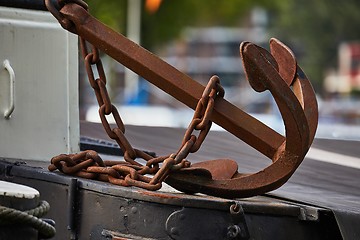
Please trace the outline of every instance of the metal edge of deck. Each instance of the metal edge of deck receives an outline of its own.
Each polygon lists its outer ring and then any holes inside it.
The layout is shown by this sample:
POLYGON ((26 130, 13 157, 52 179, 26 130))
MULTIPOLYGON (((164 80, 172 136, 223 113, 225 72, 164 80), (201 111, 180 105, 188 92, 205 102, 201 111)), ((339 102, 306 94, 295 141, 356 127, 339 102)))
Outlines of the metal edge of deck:
MULTIPOLYGON (((330 236, 341 236, 333 214, 330 210, 318 207, 265 196, 231 200, 203 195, 191 195, 180 193, 171 193, 159 191, 153 192, 136 188, 122 187, 99 181, 77 178, 57 173, 53 173, 44 168, 44 163, 32 161, 17 161, 13 159, 0 159, 0 179, 7 181, 30 185, 35 188, 39 185, 42 194, 56 199, 55 208, 63 201, 61 205, 65 209, 62 218, 68 219, 65 224, 63 219, 61 225, 67 224, 67 229, 75 237, 80 231, 82 237, 86 233, 92 231, 98 235, 100 231, 104 235, 112 233, 114 229, 92 229, 88 226, 83 229, 76 229, 76 219, 80 220, 78 214, 87 216, 100 207, 101 214, 114 214, 110 206, 101 202, 116 203, 123 200, 133 207, 128 210, 131 215, 138 211, 146 213, 147 209, 161 209, 161 213, 155 213, 155 215, 160 214, 167 227, 169 220, 172 225, 174 220, 181 221, 182 214, 201 217, 191 217, 190 221, 207 221, 206 216, 213 218, 219 218, 223 221, 221 225, 228 224, 230 206, 237 202, 242 208, 246 221, 242 224, 250 225, 251 233, 257 234, 255 229, 262 228, 263 232, 275 234, 290 234, 293 229, 298 233, 297 239, 307 239, 302 237, 315 234, 315 239, 320 239, 321 233, 330 236), (289 225, 286 231, 278 227, 282 224, 289 225), (272 227, 264 229, 270 222, 272 227), (333 230, 326 230, 330 224, 333 230), (95 206, 89 208, 89 202, 95 206), (105 205, 110 208, 106 210, 105 205), (79 212, 85 210, 90 212, 79 212), (265 224, 267 218, 269 222, 265 224), (74 201, 78 198, 82 199, 74 201)), ((114 240, 116 236, 122 236, 124 229, 111 235, 114 240)), ((143 231, 139 230, 140 236, 145 236, 143 231)), ((81 217, 82 221, 90 222, 94 220, 85 220, 81 217)), ((158 228, 163 228, 160 220, 158 228)), ((171 230, 167 229, 168 234, 172 234, 171 230)), ((174 238, 178 240, 187 238, 174 238)), ((139 225, 144 224, 139 221, 139 225)))
POLYGON ((244 211, 254 213, 281 215, 296 216, 303 220, 318 220, 318 211, 328 211, 327 209, 298 203, 292 203, 283 199, 281 200, 271 197, 263 196, 241 199, 227 199, 199 194, 195 195, 180 193, 160 191, 150 191, 134 187, 124 187, 115 185, 105 182, 98 181, 69 176, 56 172, 50 172, 41 166, 33 165, 31 161, 3 160, 0 159, 0 168, 6 169, 0 171, 0 177, 4 177, 10 179, 14 176, 31 179, 35 179, 65 185, 70 185, 73 178, 77 178, 77 187, 87 190, 110 195, 163 204, 191 207, 206 208, 220 210, 228 210, 231 205, 237 202, 243 207, 244 211), (311 212, 307 218, 304 214, 307 212, 311 212))

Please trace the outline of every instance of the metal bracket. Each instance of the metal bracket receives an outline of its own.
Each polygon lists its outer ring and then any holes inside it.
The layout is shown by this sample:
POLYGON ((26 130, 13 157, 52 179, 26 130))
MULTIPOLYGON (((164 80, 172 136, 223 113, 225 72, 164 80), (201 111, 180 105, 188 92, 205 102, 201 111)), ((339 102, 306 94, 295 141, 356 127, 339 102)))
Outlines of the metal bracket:
POLYGON ((207 240, 216 239, 233 239, 242 240, 249 239, 249 234, 243 210, 240 204, 237 203, 230 206, 230 214, 225 214, 221 211, 210 211, 206 209, 192 208, 183 208, 180 210, 174 212, 167 218, 166 225, 166 230, 169 236, 173 239, 179 240, 180 239, 209 239, 207 240))

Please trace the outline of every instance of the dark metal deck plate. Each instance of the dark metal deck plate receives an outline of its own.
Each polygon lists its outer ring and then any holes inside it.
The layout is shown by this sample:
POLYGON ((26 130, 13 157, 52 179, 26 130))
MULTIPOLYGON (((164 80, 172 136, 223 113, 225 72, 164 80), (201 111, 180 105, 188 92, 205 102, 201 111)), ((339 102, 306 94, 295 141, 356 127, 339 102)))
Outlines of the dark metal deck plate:
MULTIPOLYGON (((295 173, 285 185, 269 194, 276 197, 318 206, 330 209, 334 212, 344 237, 350 239, 356 239, 360 238, 360 228, 356 227, 360 224, 360 186, 358 178, 360 174, 360 169, 347 167, 313 160, 307 157, 295 173), (352 225, 343 219, 351 219, 352 225)), ((205 142, 200 150, 194 155, 189 156, 190 161, 195 162, 226 157, 236 160, 239 166, 239 170, 243 172, 258 170, 269 164, 268 159, 265 158, 255 150, 240 141, 235 137, 225 132, 210 132, 205 142)), ((127 136, 135 147, 154 151, 160 155, 175 151, 185 130, 181 129, 152 127, 127 126, 127 136), (153 146, 153 142, 160 143, 153 146)), ((332 140, 326 139, 315 139, 313 146, 319 149, 330 150, 335 153, 346 154, 350 156, 359 156, 359 143, 355 141, 332 140)), ((96 138, 107 139, 106 133, 105 135, 100 124, 83 122, 81 124, 81 134, 96 138)))
POLYGON ((92 180, 75 178, 58 173, 47 172, 46 163, 29 161, 25 164, 20 162, 0 160, 0 178, 5 180, 29 185, 39 190, 42 198, 50 202, 51 209, 47 217, 55 219, 58 234, 55 239, 71 239, 76 237, 80 239, 107 239, 112 235, 114 240, 127 235, 131 240, 139 237, 153 239, 188 239, 191 233, 199 239, 247 239, 246 233, 242 238, 241 231, 234 238, 228 237, 247 226, 250 237, 256 239, 273 239, 273 235, 280 239, 319 239, 323 237, 340 236, 336 223, 331 211, 321 208, 264 196, 255 197, 241 200, 231 200, 201 195, 189 195, 181 193, 157 192, 152 192, 136 188, 127 188, 92 180), (232 216, 228 208, 237 202, 242 206, 244 222, 232 216), (203 224, 199 224, 198 228, 194 228, 194 221, 207 218, 212 228, 208 228, 203 224), (184 217, 193 221, 182 221, 184 217), (183 229, 189 229, 190 233, 185 233, 183 229))

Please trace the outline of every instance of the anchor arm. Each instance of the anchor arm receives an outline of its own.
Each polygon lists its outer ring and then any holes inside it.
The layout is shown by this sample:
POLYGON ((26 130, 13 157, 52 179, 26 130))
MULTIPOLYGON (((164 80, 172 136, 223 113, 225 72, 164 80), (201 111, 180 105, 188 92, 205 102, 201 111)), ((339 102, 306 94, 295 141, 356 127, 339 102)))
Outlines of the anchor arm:
MULTIPOLYGON (((286 139, 281 147, 279 147, 271 165, 260 171, 253 174, 234 174, 232 178, 226 179, 215 179, 191 173, 191 169, 189 169, 171 174, 166 180, 167 183, 176 188, 183 191, 194 192, 199 192, 211 195, 230 198, 241 197, 247 197, 265 193, 279 187, 285 183, 301 163, 315 135, 318 117, 316 100, 314 92, 310 83, 299 67, 297 66, 296 61, 291 62, 296 65, 291 69, 297 69, 292 78, 291 75, 285 75, 278 69, 285 69, 285 62, 277 61, 280 57, 284 57, 284 53, 279 55, 274 54, 270 55, 263 49, 251 43, 243 43, 240 48, 244 66, 250 84, 255 90, 260 92, 269 90, 275 99, 284 121, 286 139), (289 87, 292 86, 293 90, 289 87)), ((272 39, 270 43, 273 47, 272 52, 279 49, 288 51, 288 57, 294 58, 291 52, 281 43, 277 39, 272 39)), ((199 166, 211 170, 214 164, 219 164, 220 159, 208 162, 211 167, 207 167, 207 162, 200 163, 199 166)))
MULTIPOLYGON (((269 56, 263 54, 263 50, 254 44, 250 43, 243 43, 241 46, 241 54, 243 61, 244 68, 250 84, 255 90, 260 92, 262 91, 269 90, 274 98, 279 109, 285 126, 286 140, 286 150, 297 154, 302 154, 302 153, 308 145, 309 138, 308 133, 309 132, 307 119, 306 118, 302 107, 296 96, 289 87, 287 82, 283 80, 278 71, 269 60, 269 56), (288 144, 290 140, 293 144, 288 144)), ((281 147, 278 151, 282 151, 281 147)))
POLYGON ((308 149, 312 143, 316 133, 318 121, 318 107, 315 93, 311 84, 309 80, 305 74, 299 66, 297 66, 297 71, 296 78, 293 84, 293 90, 304 110, 305 115, 309 126, 309 144, 308 149))

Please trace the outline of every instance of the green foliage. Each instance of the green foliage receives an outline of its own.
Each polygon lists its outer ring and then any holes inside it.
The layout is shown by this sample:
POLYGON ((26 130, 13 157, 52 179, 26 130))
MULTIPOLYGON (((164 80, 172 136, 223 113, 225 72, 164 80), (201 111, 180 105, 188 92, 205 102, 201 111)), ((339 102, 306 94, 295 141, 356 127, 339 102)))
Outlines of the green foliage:
POLYGON ((310 78, 318 87, 323 79, 323 73, 330 67, 337 68, 337 54, 338 46, 341 42, 348 41, 360 40, 360 31, 358 31, 360 24, 360 19, 359 15, 360 9, 360 1, 356 0, 344 0, 340 1, 330 0, 276 0, 276 13, 273 32, 282 40, 287 41, 300 47, 302 55, 300 63, 310 78))
MULTIPOLYGON (((142 39, 141 44, 147 48, 151 49, 178 36, 182 29, 187 26, 211 26, 218 25, 220 26, 239 25, 240 21, 252 6, 257 5, 267 4, 268 1, 263 0, 259 1, 243 0, 217 1, 219 0, 163 0, 157 12, 153 13, 149 13, 143 5, 142 18, 142 39)), ((87 0, 91 13, 103 22, 116 30, 121 32, 125 32, 126 10, 127 0, 87 0)))
POLYGON ((125 0, 86 0, 89 6, 89 9, 90 13, 107 25, 114 29, 115 30, 120 32, 124 32, 125 31, 126 21, 126 11, 127 1, 125 0))
MULTIPOLYGON (((323 78, 324 71, 328 68, 337 66, 337 52, 338 44, 344 41, 360 40, 360 34, 358 28, 360 24, 360 0, 354 0, 275 0, 271 1, 235 0, 220 1, 216 0, 163 0, 157 12, 150 14, 143 6, 142 17, 142 28, 141 45, 149 49, 153 49, 158 45, 177 37, 183 28, 187 26, 242 26, 250 9, 254 6, 261 6, 269 10, 271 18, 271 35, 276 37, 288 44, 294 50, 302 67, 318 88, 323 78)), ((125 32, 126 10, 127 0, 88 0, 91 12, 98 18, 106 24, 118 31, 125 32)))
POLYGON ((239 21, 249 9, 253 1, 247 0, 233 0, 229 1, 207 0, 171 0, 163 0, 162 4, 157 12, 152 14, 145 11, 143 15, 143 26, 142 30, 143 36, 143 45, 150 48, 176 37, 185 26, 212 26, 217 25, 221 26, 236 25, 239 21))

